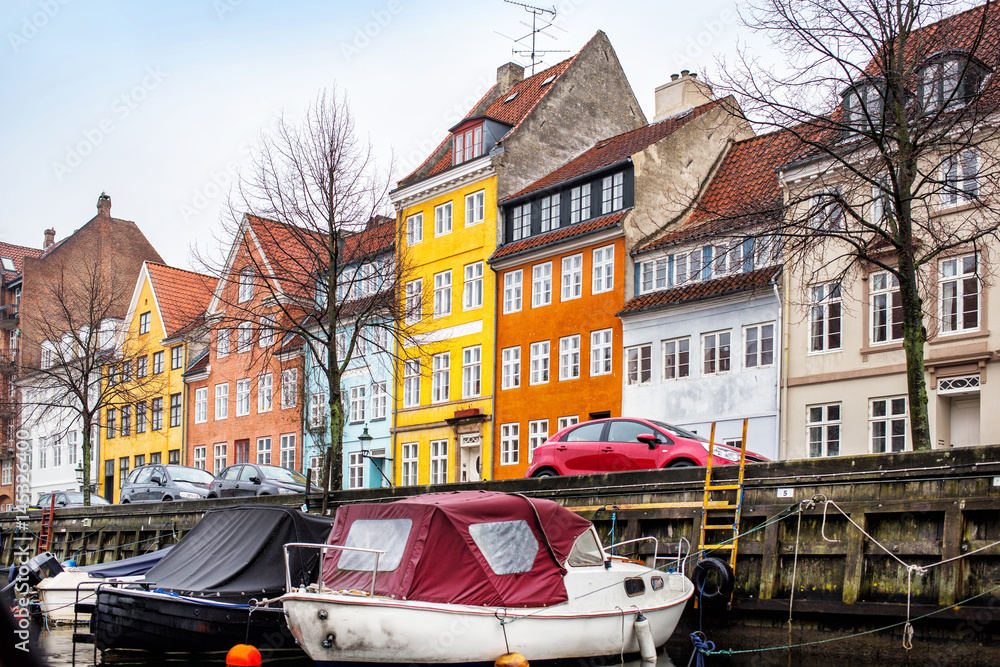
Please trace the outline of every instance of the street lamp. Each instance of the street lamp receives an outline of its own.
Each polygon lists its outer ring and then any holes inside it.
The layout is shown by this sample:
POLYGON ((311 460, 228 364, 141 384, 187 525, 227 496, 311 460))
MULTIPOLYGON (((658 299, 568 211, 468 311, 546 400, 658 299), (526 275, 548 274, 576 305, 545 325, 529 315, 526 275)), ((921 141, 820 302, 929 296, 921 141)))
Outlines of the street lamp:
POLYGON ((81 463, 75 468, 75 477, 81 494, 84 490, 84 471, 81 463))
MULTIPOLYGON (((371 442, 374 438, 369 434, 367 424, 363 427, 363 432, 358 436, 358 440, 361 446, 360 456, 364 459, 373 460, 369 448, 371 442)), ((391 487, 393 486, 392 482, 386 475, 382 468, 383 467, 376 462, 375 467, 376 469, 389 485, 391 487)), ((385 456, 381 457, 384 465, 385 456)))

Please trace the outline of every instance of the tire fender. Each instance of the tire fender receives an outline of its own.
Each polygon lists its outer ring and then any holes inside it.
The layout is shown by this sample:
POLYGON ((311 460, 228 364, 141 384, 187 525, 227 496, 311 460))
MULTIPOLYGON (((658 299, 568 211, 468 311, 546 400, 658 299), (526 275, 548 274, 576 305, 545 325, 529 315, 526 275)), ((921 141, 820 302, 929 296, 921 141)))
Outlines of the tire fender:
POLYGON ((696 564, 692 579, 697 593, 705 601, 719 598, 728 598, 733 591, 735 584, 735 577, 732 569, 728 563, 718 558, 708 557, 703 559, 696 564), (717 586, 709 582, 712 574, 716 575, 718 582, 717 586))

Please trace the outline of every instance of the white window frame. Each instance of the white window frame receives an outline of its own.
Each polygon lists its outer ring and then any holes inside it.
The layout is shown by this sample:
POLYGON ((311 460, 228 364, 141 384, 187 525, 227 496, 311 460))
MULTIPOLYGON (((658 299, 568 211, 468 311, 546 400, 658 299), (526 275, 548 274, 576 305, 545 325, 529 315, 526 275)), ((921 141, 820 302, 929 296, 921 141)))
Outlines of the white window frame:
POLYGON ((405 320, 407 324, 414 324, 420 322, 423 316, 422 295, 422 279, 416 279, 406 283, 405 290, 405 305, 406 311, 405 320))
POLYGON ((367 395, 366 386, 362 385, 349 387, 349 423, 355 424, 365 422, 367 399, 367 395))
POLYGON ((251 351, 253 344, 253 326, 252 322, 241 322, 237 328, 237 353, 245 353, 251 351))
POLYGON ((908 419, 908 401, 906 396, 890 396, 870 399, 868 412, 869 422, 868 429, 869 453, 876 454, 886 454, 907 451, 911 449, 908 419), (902 448, 896 450, 894 443, 898 438, 902 438, 902 448), (876 442, 878 438, 882 438, 881 450, 877 449, 876 442), (897 427, 902 429, 902 435, 894 432, 897 427), (881 414, 876 415, 878 406, 881 406, 881 414), (881 428, 881 433, 878 437, 875 432, 881 428), (898 411, 901 404, 902 412, 898 411))
POLYGON ((463 301, 463 307, 465 311, 481 308, 483 305, 484 263, 481 261, 465 265, 464 270, 463 301))
POLYGON ((348 456, 348 488, 353 489, 364 488, 364 476, 365 458, 361 452, 350 452, 348 456))
POLYGON ((280 434, 280 466, 290 470, 295 470, 296 450, 296 442, 297 438, 295 433, 280 434))
POLYGON ((194 447, 193 454, 193 467, 203 470, 206 470, 207 460, 207 446, 203 445, 194 447))
POLYGON ((843 322, 842 289, 840 283, 830 282, 810 286, 810 293, 811 303, 809 313, 809 321, 808 338, 809 354, 821 354, 841 350, 843 343, 843 322), (822 331, 818 339, 816 333, 816 324, 822 324, 822 331), (835 345, 829 341, 834 334, 838 337, 835 345), (836 333, 831 331, 832 322, 836 322, 836 333))
POLYGON ((485 190, 481 190, 465 196, 466 209, 465 226, 467 227, 479 224, 483 222, 485 218, 485 190))
POLYGON ((267 412, 271 412, 273 405, 273 373, 267 373, 258 376, 258 413, 267 412))
POLYGON ((298 368, 290 368, 282 371, 282 409, 295 408, 297 404, 298 384, 298 368))
POLYGON ((624 190, 623 181, 623 172, 619 172, 602 179, 602 215, 608 214, 623 209, 623 194, 624 190))
POLYGON ((538 420, 532 420, 528 422, 528 460, 530 464, 533 460, 533 456, 536 449, 548 439, 549 432, 548 427, 548 419, 542 419, 538 420))
POLYGON ((520 346, 515 346, 502 349, 501 354, 502 363, 501 368, 501 389, 511 389, 520 387, 520 373, 521 351, 520 346))
POLYGON ((768 368, 774 365, 775 350, 774 339, 776 328, 775 323, 762 323, 743 327, 743 347, 744 351, 743 358, 744 369, 768 368), (765 341, 770 341, 770 349, 766 350, 765 341), (770 362, 766 361, 765 353, 770 353, 770 362))
POLYGON ((452 272, 450 269, 445 271, 434 274, 434 317, 439 318, 451 315, 452 309, 452 272))
POLYGON ((504 315, 521 311, 522 305, 522 296, 523 274, 522 268, 504 273, 504 315))
POLYGON ((551 346, 549 340, 532 343, 530 344, 529 351, 529 358, 530 362, 529 373, 529 385, 537 385, 550 383, 550 362, 551 346))
POLYGON ((226 466, 228 458, 228 449, 227 442, 222 442, 213 444, 213 474, 217 476, 226 466))
POLYGON ((406 221, 407 225, 407 246, 413 246, 422 242, 423 238, 423 213, 421 212, 407 217, 406 221))
POLYGON ((447 439, 430 441, 429 480, 429 484, 443 484, 447 483, 448 469, 448 448, 449 442, 447 439))
POLYGON ((238 303, 245 303, 253 298, 254 288, 255 272, 252 267, 244 267, 240 272, 238 278, 238 303))
POLYGON ((435 237, 439 237, 451 233, 453 228, 452 202, 450 201, 435 207, 435 237))
POLYGON ((250 405, 251 383, 250 378, 245 378, 236 380, 235 411, 237 417, 250 415, 250 405))
POLYGON ((869 275, 868 281, 869 289, 869 341, 872 346, 891 344, 902 340, 902 305, 898 279, 896 275, 887 271, 879 271, 869 275), (898 327, 899 335, 894 337, 893 332, 898 327))
POLYGON ((594 249, 592 255, 592 294, 598 294, 612 291, 614 288, 614 265, 615 245, 610 245, 600 248, 594 249))
POLYGON ((431 404, 450 401, 450 351, 433 355, 432 360, 432 383, 431 404))
POLYGON ((642 294, 663 290, 671 286, 668 274, 669 272, 669 257, 660 257, 654 259, 646 260, 640 263, 639 289, 639 293, 642 294))
POLYGON ((274 317, 269 315, 261 316, 260 325, 260 332, 258 338, 258 345, 262 348, 269 347, 274 345, 276 321, 274 317))
POLYGON ((540 307, 550 305, 552 301, 552 261, 539 264, 532 266, 532 308, 540 307))
POLYGON ((215 402, 214 421, 223 420, 228 418, 228 407, 229 385, 228 383, 215 384, 215 402))
POLYGON ((590 370, 590 376, 597 376, 611 374, 613 371, 613 328, 608 328, 591 332, 590 355, 591 359, 590 370))
POLYGON ((702 334, 701 338, 702 348, 702 365, 701 372, 702 376, 712 376, 729 373, 733 370, 732 347, 732 330, 720 330, 702 334))
POLYGON ((500 453, 500 461, 501 465, 517 465, 519 462, 519 431, 520 425, 518 422, 501 424, 500 453))
POLYGON ((403 377, 403 408, 419 406, 420 402, 420 359, 404 360, 403 377))
POLYGON ((663 373, 660 381, 673 381, 691 377, 691 337, 681 337, 662 341, 661 346, 663 365, 663 373))
POLYGON ((808 458, 814 458, 840 455, 843 438, 842 422, 843 418, 842 406, 840 402, 810 405, 806 405, 806 454, 808 458), (836 451, 831 454, 829 445, 836 441, 836 451), (831 417, 831 408, 836 408, 835 417, 831 417), (814 445, 818 445, 819 449, 815 454, 814 445), (835 433, 836 437, 830 437, 835 433), (818 413, 819 419, 815 418, 818 413))
POLYGON ((978 257, 974 252, 959 256, 944 258, 939 261, 938 270, 938 312, 941 335, 952 335, 980 330, 982 323, 982 284, 978 276, 978 257), (966 289, 971 283, 974 287, 976 297, 975 326, 968 325, 963 303, 971 294, 966 289), (949 302, 954 303, 953 313, 946 314, 946 306, 949 302), (946 296, 946 292, 953 296, 946 296))
POLYGON ((258 465, 271 465, 272 457, 272 438, 269 436, 261 436, 256 438, 256 453, 257 455, 256 460, 258 465))
POLYGON ((640 345, 632 346, 625 349, 625 381, 628 386, 648 385, 652 379, 652 343, 645 343, 640 345))
POLYGON ((482 345, 477 345, 463 348, 463 381, 462 398, 468 398, 480 397, 481 393, 482 369, 482 345))
POLYGON ((579 415, 573 415, 571 416, 564 416, 558 418, 558 425, 557 432, 569 426, 574 425, 579 423, 579 415))
POLYGON ((230 328, 221 328, 217 330, 216 337, 216 354, 217 358, 223 358, 228 356, 230 349, 230 328))
POLYGON ((401 444, 401 475, 400 486, 415 486, 418 482, 419 448, 419 442, 412 442, 401 444))
POLYGON ((561 259, 561 301, 566 301, 581 298, 582 294, 583 256, 581 252, 561 259))
POLYGON ((590 182, 570 189, 570 223, 574 224, 591 218, 591 187, 590 182))
POLYGON ((946 208, 961 205, 975 200, 979 193, 979 152, 976 148, 961 151, 957 156, 946 156, 943 160, 941 166, 941 183, 940 204, 942 208, 946 208))
MULTIPOLYGON (((195 423, 203 423, 207 422, 208 387, 195 388, 195 412, 194 419, 195 423)), ((137 433, 139 428, 138 419, 138 409, 137 412, 137 433)))
POLYGON ((376 382, 371 385, 370 397, 371 401, 371 421, 385 420, 387 416, 388 395, 386 382, 376 382))
POLYGON ((564 381, 572 380, 580 378, 580 364, 581 336, 578 334, 573 335, 560 338, 560 357, 559 380, 564 381))
POLYGON ((541 209, 541 232, 544 233, 556 229, 560 227, 561 197, 559 193, 542 198, 540 203, 541 209))

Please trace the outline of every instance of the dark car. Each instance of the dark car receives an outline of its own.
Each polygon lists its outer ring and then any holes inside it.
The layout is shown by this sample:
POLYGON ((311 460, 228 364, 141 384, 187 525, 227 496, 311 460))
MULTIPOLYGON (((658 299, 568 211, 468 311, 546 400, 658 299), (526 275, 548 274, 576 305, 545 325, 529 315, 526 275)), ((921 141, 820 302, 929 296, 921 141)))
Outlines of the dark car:
MULTIPOLYGON (((62 491, 57 492, 47 493, 41 494, 36 503, 31 508, 49 509, 52 505, 52 498, 55 497, 55 501, 54 505, 56 508, 75 507, 84 507, 84 496, 83 492, 62 491)), ((109 502, 95 493, 91 493, 90 498, 90 502, 91 506, 104 505, 109 505, 109 502)))
MULTIPOLYGON (((532 463, 526 473, 525 477, 535 477, 707 465, 710 445, 708 441, 696 434, 681 428, 655 420, 632 418, 610 418, 591 421, 564 427, 535 450, 532 463)), ((740 449, 716 443, 713 452, 713 465, 739 463, 740 449)), ((746 457, 747 462, 766 461, 765 457, 748 451, 746 457)))
POLYGON ((271 495, 305 493, 307 480, 302 474, 282 467, 268 465, 248 464, 235 464, 224 469, 212 483, 208 494, 209 498, 271 495))
POLYGON ((203 499, 208 495, 210 482, 215 478, 212 474, 197 468, 175 465, 152 464, 135 468, 121 488, 120 503, 125 504, 136 502, 162 502, 166 501, 203 499))

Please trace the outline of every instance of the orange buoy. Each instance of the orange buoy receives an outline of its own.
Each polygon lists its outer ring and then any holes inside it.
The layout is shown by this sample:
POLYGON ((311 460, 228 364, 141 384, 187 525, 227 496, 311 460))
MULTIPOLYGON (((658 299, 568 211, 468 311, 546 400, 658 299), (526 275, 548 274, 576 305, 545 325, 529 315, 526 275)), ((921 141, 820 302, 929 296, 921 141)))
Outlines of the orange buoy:
POLYGON ((516 652, 504 654, 497 658, 495 662, 495 667, 529 667, 529 663, 525 657, 521 654, 516 652))
POLYGON ((238 644, 231 648, 227 654, 226 661, 227 667, 260 667, 262 663, 261 655, 258 649, 251 645, 243 644, 238 644))

